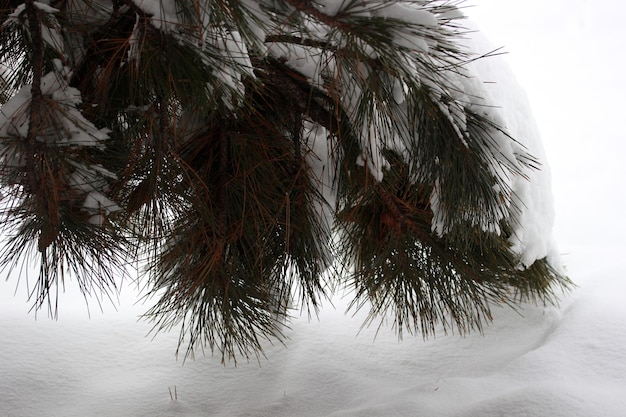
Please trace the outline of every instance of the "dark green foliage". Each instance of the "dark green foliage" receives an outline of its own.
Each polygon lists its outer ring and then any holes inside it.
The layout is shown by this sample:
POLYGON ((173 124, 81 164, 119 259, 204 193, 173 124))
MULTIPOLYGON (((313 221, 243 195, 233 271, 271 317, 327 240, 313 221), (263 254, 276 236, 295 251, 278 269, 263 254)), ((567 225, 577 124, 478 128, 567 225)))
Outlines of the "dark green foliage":
POLYGON ((56 314, 56 291, 70 275, 87 295, 112 295, 129 266, 139 262, 147 267, 140 279, 153 306, 146 314, 158 330, 180 327, 180 342, 189 356, 197 347, 220 351, 225 359, 260 354, 263 339, 281 338, 281 328, 295 306, 314 313, 338 285, 353 289, 355 308, 370 308, 370 319, 391 318, 398 333, 432 334, 438 329, 464 332, 484 326, 494 303, 555 302, 557 291, 571 284, 546 258, 524 266, 510 245, 518 216, 525 208, 511 181, 539 168, 539 162, 501 127, 492 103, 483 103, 469 83, 473 76, 463 65, 475 58, 460 45, 464 34, 453 1, 347 2, 335 13, 310 0, 192 2, 185 0, 137 3, 129 0, 57 2, 54 9, 31 0, 24 4, 2 2, 0 38, 1 88, 0 140, 3 228, 7 235, 2 265, 20 274, 26 262, 39 258, 32 295, 36 308, 46 304, 56 314), (409 12, 405 21, 387 14, 395 6, 409 12))

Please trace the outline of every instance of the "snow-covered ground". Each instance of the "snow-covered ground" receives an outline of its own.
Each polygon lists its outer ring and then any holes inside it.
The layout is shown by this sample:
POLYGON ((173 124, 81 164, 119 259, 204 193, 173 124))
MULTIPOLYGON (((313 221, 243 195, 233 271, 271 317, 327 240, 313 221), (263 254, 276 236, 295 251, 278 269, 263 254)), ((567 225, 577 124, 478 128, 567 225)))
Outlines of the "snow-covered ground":
POLYGON ((626 10, 618 1, 554 0, 548 3, 538 0, 515 1, 473 0, 477 7, 468 11, 497 46, 503 44, 510 53, 506 58, 528 92, 550 161, 557 211, 556 236, 569 274, 578 286, 558 307, 528 306, 518 313, 506 308, 495 309, 494 322, 482 335, 440 335, 424 342, 418 335, 399 342, 389 328, 383 328, 374 341, 375 329, 359 330, 363 317, 344 316, 345 301, 337 297, 334 308, 324 308, 318 320, 294 319, 287 345, 267 346, 265 359, 223 367, 218 357, 197 356, 195 360, 175 360, 177 332, 146 337, 151 325, 135 320, 147 307, 135 304, 134 289, 126 287, 116 310, 105 304, 103 313, 93 304, 90 319, 81 300, 70 290, 62 299, 59 321, 27 313, 23 285, 13 297, 16 281, 0 282, 0 417, 86 417, 299 416, 538 417, 623 417, 626 412, 626 285, 624 198, 626 133, 620 126, 626 93, 621 41, 626 38, 626 31, 619 20, 626 10))
POLYGON ((94 312, 89 320, 81 303, 64 307, 59 322, 25 315, 23 304, 7 297, 7 285, 3 285, 0 323, 0 415, 8 417, 124 417, 261 416, 274 417, 363 416, 570 417, 622 417, 626 408, 626 343, 625 264, 622 248, 573 247, 566 257, 579 288, 557 308, 528 306, 520 315, 508 309, 496 309, 494 323, 484 333, 461 337, 451 334, 426 341, 410 337, 399 343, 389 329, 382 330, 374 342, 374 331, 369 329, 357 335, 362 318, 345 316, 339 299, 335 309, 324 309, 318 321, 299 319, 293 323, 288 346, 267 346, 267 359, 223 367, 218 358, 198 357, 183 364, 174 357, 176 334, 162 334, 153 339, 145 337, 150 325, 134 320, 143 308, 131 306, 132 297, 122 300, 119 311, 94 312))

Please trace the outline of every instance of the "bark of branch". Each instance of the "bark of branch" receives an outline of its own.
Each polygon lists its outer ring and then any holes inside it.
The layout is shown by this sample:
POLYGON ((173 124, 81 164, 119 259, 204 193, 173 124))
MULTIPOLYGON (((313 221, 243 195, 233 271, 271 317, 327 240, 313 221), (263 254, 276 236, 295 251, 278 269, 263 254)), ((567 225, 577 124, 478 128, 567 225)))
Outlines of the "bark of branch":
POLYGON ((293 35, 281 34, 279 35, 270 35, 265 38, 265 43, 286 43, 317 48, 322 49, 326 51, 331 50, 335 50, 336 48, 328 42, 324 41, 317 40, 293 35))
POLYGON ((27 183, 31 190, 35 205, 36 214, 42 221, 41 228, 38 239, 38 248, 41 253, 45 253, 47 247, 51 245, 57 237, 59 232, 59 206, 58 201, 59 197, 54 186, 48 183, 47 179, 54 177, 54 169, 46 159, 44 144, 37 141, 37 136, 42 127, 43 96, 41 86, 43 74, 44 50, 44 43, 41 25, 40 11, 33 0, 25 0, 25 11, 27 15, 28 27, 31 36, 32 48, 31 64, 33 69, 33 77, 31 87, 31 97, 29 117, 29 125, 25 142, 25 161, 27 173, 27 183))
POLYGON ((32 43, 32 58, 33 78, 31 88, 31 102, 29 118, 29 127, 26 139, 29 145, 34 146, 36 134, 40 123, 42 99, 41 81, 43 73, 43 68, 44 48, 42 31, 39 16, 39 11, 33 0, 26 0, 25 5, 25 11, 27 15, 29 29, 32 43))

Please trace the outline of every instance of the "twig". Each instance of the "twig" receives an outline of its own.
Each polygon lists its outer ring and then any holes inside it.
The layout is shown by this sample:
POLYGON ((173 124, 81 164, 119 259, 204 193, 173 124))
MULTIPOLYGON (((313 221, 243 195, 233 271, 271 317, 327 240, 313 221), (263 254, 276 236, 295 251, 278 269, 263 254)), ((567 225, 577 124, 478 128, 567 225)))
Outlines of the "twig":
POLYGON ((173 401, 178 400, 177 393, 177 387, 175 384, 174 390, 174 394, 172 394, 172 391, 170 387, 168 385, 168 390, 170 395, 170 399, 173 401))
POLYGON ((318 48, 322 49, 326 51, 329 50, 333 51, 337 49, 327 41, 316 40, 299 36, 284 34, 280 34, 276 35, 270 35, 265 38, 265 43, 288 43, 303 46, 318 48))
POLYGON ((344 30, 349 30, 350 26, 345 22, 341 21, 335 17, 326 14, 315 8, 310 0, 288 0, 286 1, 298 10, 307 14, 313 17, 319 21, 329 26, 344 30))

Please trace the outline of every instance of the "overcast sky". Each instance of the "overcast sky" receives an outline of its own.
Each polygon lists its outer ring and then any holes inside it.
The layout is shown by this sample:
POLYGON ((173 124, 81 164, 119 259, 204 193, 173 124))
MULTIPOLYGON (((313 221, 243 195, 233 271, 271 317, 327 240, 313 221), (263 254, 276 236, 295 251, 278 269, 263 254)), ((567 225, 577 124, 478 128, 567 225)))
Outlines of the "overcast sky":
POLYGON ((556 235, 562 248, 578 245, 623 244, 622 236, 626 234, 626 168, 623 160, 626 155, 626 115, 624 101, 626 94, 626 30, 624 24, 626 13, 626 2, 615 0, 468 0, 466 12, 479 26, 496 46, 503 46, 507 53, 506 57, 516 76, 527 92, 542 135, 552 172, 555 201, 557 212, 556 235))

